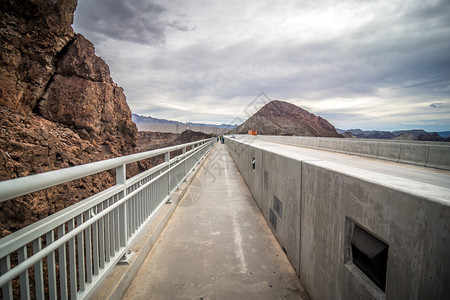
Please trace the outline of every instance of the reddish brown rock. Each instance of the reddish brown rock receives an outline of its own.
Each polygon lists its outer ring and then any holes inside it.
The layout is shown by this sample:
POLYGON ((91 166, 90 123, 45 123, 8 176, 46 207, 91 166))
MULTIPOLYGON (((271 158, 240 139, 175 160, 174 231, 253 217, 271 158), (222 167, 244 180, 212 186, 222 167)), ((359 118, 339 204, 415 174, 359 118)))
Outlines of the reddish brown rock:
MULTIPOLYGON (((141 131, 139 132, 138 145, 137 150, 141 152, 183 144, 201 140, 211 138, 212 135, 194 131, 187 130, 179 134, 175 133, 161 132, 141 131)), ((164 155, 160 155, 139 163, 139 169, 147 169, 155 165, 162 163, 165 159, 164 155)), ((171 152, 171 158, 181 154, 183 150, 179 150, 171 152)))
MULTIPOLYGON (((80 35, 74 35, 71 25, 77 0, 29 0, 17 1, 7 0, 0 2, 0 181, 96 161, 133 153, 137 142, 137 129, 131 118, 131 114, 122 88, 118 87, 110 77, 109 68, 103 60, 95 55, 93 44, 80 35)), ((4 236, 113 185, 115 170, 62 185, 12 200, 0 203, 0 237, 4 236)), ((135 174, 138 170, 137 164, 132 164, 128 169, 127 175, 135 174)))
POLYGON ((111 153, 116 155, 127 152, 136 146, 137 134, 137 129, 131 118, 131 113, 127 104, 123 89, 115 84, 110 76, 108 65, 99 57, 95 56, 93 44, 78 34, 73 42, 69 44, 58 60, 56 74, 51 81, 43 98, 39 104, 39 111, 47 119, 73 127, 80 132, 82 138, 98 140, 103 143, 107 142, 111 153))
POLYGON ((186 130, 181 133, 182 134, 163 132, 140 131, 138 141, 138 151, 141 152, 178 145, 192 142, 207 139, 212 137, 212 135, 200 132, 190 130, 186 130))
POLYGON ((122 89, 115 84, 110 76, 108 65, 99 57, 95 56, 93 44, 78 34, 73 42, 69 44, 58 60, 56 74, 52 79, 43 98, 39 104, 39 110, 42 115, 49 120, 70 126, 81 132, 82 137, 94 139, 112 146, 109 151, 116 155, 127 152, 136 146, 137 134, 137 129, 131 118, 131 114, 122 89))
POLYGON ((337 134, 335 127, 322 117, 314 115, 303 109, 293 104, 277 100, 273 100, 267 104, 242 124, 232 131, 236 133, 245 134, 250 130, 257 130, 258 134, 269 135, 306 136, 325 137, 343 137, 338 132, 337 134))
MULTIPOLYGON (((104 152, 101 144, 94 141, 84 140, 66 126, 52 122, 38 116, 20 114, 4 107, 0 111, 0 180, 5 180, 72 166, 104 159, 110 158, 111 154, 104 152)), ((61 209, 88 197, 97 191, 106 189, 114 184, 114 176, 106 172, 99 175, 95 180, 89 177, 12 200, 0 203, 0 237, 28 225, 61 209)))
POLYGON ((46 84, 55 70, 56 55, 73 39, 74 33, 72 28, 73 16, 77 2, 76 0, 60 0, 56 1, 40 0, 31 1, 27 0, 19 1, 5 0, 0 2, 0 105, 6 106, 14 110, 30 113, 44 92, 46 84))
POLYGON ((94 45, 81 34, 77 34, 74 40, 66 46, 65 50, 60 55, 57 62, 57 74, 64 76, 75 76, 92 81, 108 83, 114 83, 110 75, 110 71, 109 67, 103 59, 95 55, 94 45))

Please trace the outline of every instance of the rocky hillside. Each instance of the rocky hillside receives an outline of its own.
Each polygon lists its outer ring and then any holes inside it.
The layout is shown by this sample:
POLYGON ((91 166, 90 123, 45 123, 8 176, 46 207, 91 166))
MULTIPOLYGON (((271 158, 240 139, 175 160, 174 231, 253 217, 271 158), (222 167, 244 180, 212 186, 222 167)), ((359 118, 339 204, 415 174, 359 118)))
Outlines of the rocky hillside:
POLYGON ((137 126, 139 131, 163 132, 174 133, 180 133, 185 130, 189 130, 206 133, 207 134, 219 135, 229 131, 238 125, 217 124, 195 123, 189 122, 183 123, 176 121, 164 119, 155 118, 148 116, 143 116, 135 114, 132 114, 132 118, 134 122, 137 126))
MULTIPOLYGON (((205 139, 213 137, 211 135, 196 131, 186 130, 180 134, 167 132, 159 132, 143 131, 139 131, 138 148, 137 148, 139 152, 147 151, 188 143, 205 139)), ((146 161, 151 165, 156 165, 161 163, 165 161, 164 155, 159 155, 146 161)), ((182 150, 171 152, 171 157, 182 154, 182 150)))
MULTIPOLYGON (((0 120, 0 181, 104 159, 115 156, 129 154, 135 151, 137 140, 137 129, 131 118, 131 114, 122 89, 112 81, 108 65, 99 57, 95 55, 93 45, 81 35, 74 34, 71 26, 77 1, 73 0, 50 1, 46 0, 23 1, 5 0, 0 3, 0 120)), ((107 172, 96 178, 89 177, 71 183, 10 201, 0 203, 0 237, 21 228, 110 186, 114 183, 114 177, 107 172)), ((130 172, 137 172, 137 166, 130 168, 130 172)))
POLYGON ((424 130, 418 129, 411 130, 393 131, 380 131, 378 130, 364 131, 360 129, 350 129, 346 130, 338 129, 336 130, 343 135, 348 138, 376 139, 384 139, 405 140, 428 141, 450 141, 450 139, 440 136, 440 134, 436 132, 428 132, 424 130))
POLYGON ((342 137, 330 123, 320 116, 316 116, 297 106, 283 101, 273 100, 264 106, 250 118, 230 132, 245 134, 250 130, 256 129, 258 134, 269 135, 304 136, 331 137, 342 137))
POLYGON ((207 139, 212 137, 212 135, 196 131, 186 130, 180 134, 165 132, 157 132, 143 131, 139 131, 138 147, 138 151, 140 152, 167 147, 188 143, 200 140, 207 139))

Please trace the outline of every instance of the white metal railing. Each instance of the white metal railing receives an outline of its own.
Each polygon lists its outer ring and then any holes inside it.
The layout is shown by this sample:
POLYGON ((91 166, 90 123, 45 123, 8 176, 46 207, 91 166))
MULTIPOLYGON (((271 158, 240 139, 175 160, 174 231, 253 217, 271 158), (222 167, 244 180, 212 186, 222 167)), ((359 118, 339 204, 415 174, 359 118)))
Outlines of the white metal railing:
POLYGON ((53 186, 116 168, 116 185, 7 236, 0 240, 0 283, 2 299, 12 299, 20 295, 20 299, 78 299, 87 297, 99 281, 127 252, 131 242, 140 230, 167 201, 172 193, 201 159, 211 148, 214 143, 212 139, 190 143, 131 155, 88 164, 0 182, 0 202, 5 201, 53 186), (157 156, 165 154, 165 162, 139 174, 126 180, 126 164, 157 156), (170 159, 170 152, 183 149, 183 154, 170 159))

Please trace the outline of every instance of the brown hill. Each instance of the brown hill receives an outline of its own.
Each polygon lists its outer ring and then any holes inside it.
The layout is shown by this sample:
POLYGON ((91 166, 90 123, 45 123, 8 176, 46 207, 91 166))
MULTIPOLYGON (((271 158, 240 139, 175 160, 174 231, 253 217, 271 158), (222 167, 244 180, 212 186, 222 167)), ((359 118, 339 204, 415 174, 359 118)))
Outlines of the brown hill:
POLYGON ((343 136, 337 133, 335 127, 322 117, 316 116, 297 106, 283 101, 273 100, 267 104, 242 124, 232 131, 233 133, 246 134, 250 130, 256 129, 258 134, 269 135, 304 136, 327 137, 341 137, 343 136))
MULTIPOLYGON (((108 65, 99 57, 95 56, 93 45, 81 35, 75 35, 71 26, 77 0, 50 1, 46 0, 22 1, 4 0, 0 5, 0 180, 15 178, 132 153, 135 151, 138 133, 122 89, 112 81, 108 65)), ((114 184, 114 175, 106 172, 94 177, 90 177, 20 198, 0 203, 0 237, 36 221, 114 184)), ((138 171, 135 164, 129 169, 130 173, 138 171)))
MULTIPOLYGON (((159 132, 143 131, 139 131, 138 146, 138 151, 141 152, 162 148, 183 144, 210 138, 212 137, 211 135, 195 131, 187 130, 181 133, 159 132)), ((151 165, 156 165, 162 163, 165 159, 164 155, 160 155, 147 160, 151 165)), ((179 150, 171 152, 171 157, 173 157, 181 154, 183 150, 179 150)))
POLYGON ((161 148, 188 143, 200 140, 207 139, 212 137, 212 135, 201 132, 194 131, 190 130, 186 130, 181 133, 159 132, 143 131, 139 131, 138 148, 139 152, 147 151, 161 148))

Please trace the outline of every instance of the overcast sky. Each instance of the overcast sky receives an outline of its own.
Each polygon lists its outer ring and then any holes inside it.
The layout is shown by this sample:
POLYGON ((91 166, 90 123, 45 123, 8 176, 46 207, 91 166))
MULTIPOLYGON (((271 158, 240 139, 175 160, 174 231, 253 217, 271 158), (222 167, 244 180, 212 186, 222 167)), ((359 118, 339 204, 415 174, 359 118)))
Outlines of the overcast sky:
POLYGON ((214 1, 175 0, 167 1, 139 0, 79 0, 73 27, 94 43, 97 53, 109 64, 114 81, 124 88, 129 106, 134 113, 173 120, 215 123, 240 123, 268 100, 261 92, 270 98, 291 102, 327 119, 336 127, 346 129, 354 128, 387 130, 421 128, 432 131, 450 130, 450 1, 406 0, 356 1, 336 0, 264 1, 260 0, 214 1))

